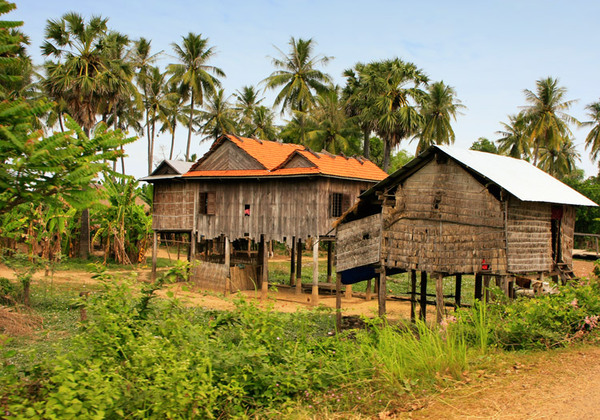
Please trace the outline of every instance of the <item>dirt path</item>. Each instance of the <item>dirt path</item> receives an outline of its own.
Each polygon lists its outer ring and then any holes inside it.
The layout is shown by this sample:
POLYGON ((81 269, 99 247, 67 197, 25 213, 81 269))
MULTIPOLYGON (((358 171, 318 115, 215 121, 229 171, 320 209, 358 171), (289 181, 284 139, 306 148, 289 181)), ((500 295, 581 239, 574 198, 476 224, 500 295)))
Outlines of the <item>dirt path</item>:
POLYGON ((474 384, 442 393, 424 402, 425 408, 417 411, 402 414, 398 418, 425 419, 600 419, 600 348, 588 347, 537 354, 535 361, 522 364, 516 364, 497 376, 479 381, 474 384))

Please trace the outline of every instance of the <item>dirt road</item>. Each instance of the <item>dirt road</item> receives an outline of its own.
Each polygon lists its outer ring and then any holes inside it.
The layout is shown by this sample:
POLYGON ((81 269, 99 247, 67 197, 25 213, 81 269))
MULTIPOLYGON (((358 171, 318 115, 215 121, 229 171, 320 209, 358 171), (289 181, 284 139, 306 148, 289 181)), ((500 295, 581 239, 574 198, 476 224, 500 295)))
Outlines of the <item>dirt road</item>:
POLYGON ((442 393, 423 402, 425 408, 408 413, 401 413, 398 418, 425 419, 600 419, 600 347, 587 347, 536 354, 536 360, 511 366, 497 376, 477 382, 473 385, 467 385, 461 388, 442 393))

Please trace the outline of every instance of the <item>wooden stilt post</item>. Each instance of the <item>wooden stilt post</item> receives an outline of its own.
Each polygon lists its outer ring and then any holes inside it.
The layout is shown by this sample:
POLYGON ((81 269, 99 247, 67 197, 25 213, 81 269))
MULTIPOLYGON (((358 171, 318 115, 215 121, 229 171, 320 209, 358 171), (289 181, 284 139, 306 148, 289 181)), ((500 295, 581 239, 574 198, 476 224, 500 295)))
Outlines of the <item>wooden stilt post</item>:
POLYGON ((372 279, 368 279, 367 281, 366 288, 365 299, 368 301, 370 301, 372 296, 372 279))
POLYGON ((455 285, 455 307, 458 308, 461 306, 462 278, 462 274, 456 274, 455 285))
POLYGON ((265 240, 264 235, 261 235, 260 243, 262 268, 261 273, 261 299, 264 300, 267 298, 268 292, 268 253, 267 244, 265 240))
POLYGON ((312 291, 311 304, 314 306, 318 305, 319 296, 318 289, 319 289, 318 282, 318 259, 319 241, 315 238, 313 245, 313 274, 312 291))
POLYGON ((444 313, 444 307, 443 284, 443 274, 437 272, 436 277, 436 321, 439 325, 442 321, 444 313))
POLYGON ((336 273, 336 328, 339 333, 341 330, 342 325, 341 302, 341 273, 336 273))
POLYGON ((417 279, 416 270, 411 270, 410 274, 411 276, 411 310, 410 314, 411 322, 415 322, 416 312, 416 285, 417 279))
POLYGON ((482 290, 482 284, 483 286, 482 278, 482 274, 476 272, 475 277, 474 298, 476 300, 482 300, 482 295, 483 297, 482 290))
POLYGON ((421 270, 420 298, 420 319, 424 321, 426 320, 426 316, 427 294, 427 273, 421 270))
POLYGON ((296 242, 295 237, 292 237, 291 257, 290 260, 290 286, 294 286, 295 282, 295 262, 296 242))
POLYGON ((483 278, 484 298, 486 302, 489 302, 490 300, 490 289, 489 291, 490 281, 491 279, 489 275, 484 275, 483 278))
POLYGON ((229 238, 225 236, 224 241, 224 264, 226 268, 226 272, 225 295, 228 296, 231 292, 231 278, 230 263, 231 259, 230 252, 230 245, 229 238))
POLYGON ((385 267, 382 263, 381 266, 379 276, 378 304, 379 308, 379 317, 386 317, 386 309, 387 287, 386 282, 387 280, 385 267))
POLYGON ((333 265, 333 242, 331 241, 327 241, 327 283, 331 283, 332 279, 333 265))
POLYGON ((347 284, 345 288, 345 298, 349 299, 352 298, 352 284, 347 284))
POLYGON ((303 248, 302 241, 301 239, 298 239, 297 249, 296 278, 296 294, 301 294, 302 292, 302 252, 303 248))
POLYGON ((151 279, 153 282, 156 278, 157 266, 157 260, 158 242, 158 238, 157 240, 158 235, 156 231, 154 231, 153 234, 153 239, 152 260, 152 264, 151 279))

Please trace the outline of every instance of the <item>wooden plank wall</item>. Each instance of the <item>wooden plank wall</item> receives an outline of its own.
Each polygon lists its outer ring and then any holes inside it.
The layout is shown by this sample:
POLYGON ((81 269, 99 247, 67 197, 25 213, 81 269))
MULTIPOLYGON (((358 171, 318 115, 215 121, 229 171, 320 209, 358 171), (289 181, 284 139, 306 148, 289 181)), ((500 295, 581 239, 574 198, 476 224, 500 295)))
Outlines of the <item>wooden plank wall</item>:
POLYGON ((238 170, 265 169, 262 165, 243 151, 236 145, 230 141, 225 141, 198 166, 195 170, 238 170))
POLYGON ((340 225, 337 230, 336 237, 336 270, 339 272, 365 265, 377 263, 380 261, 381 241, 381 214, 376 214, 364 218, 340 225))
POLYGON ((315 178, 242 180, 222 181, 194 181, 199 191, 216 191, 216 215, 197 215, 198 237, 212 238, 223 235, 233 239, 248 236, 255 241, 259 240, 261 234, 265 234, 265 240, 274 240, 291 244, 292 237, 301 238, 314 237, 325 234, 331 230, 334 218, 328 218, 329 193, 334 192, 347 193, 352 197, 351 202, 356 201, 360 190, 368 188, 372 183, 315 178), (250 216, 244 216, 245 204, 250 204, 250 216))
POLYGON ((159 231, 191 231, 193 227, 194 201, 195 198, 194 189, 191 184, 181 181, 154 182, 153 219, 152 229, 159 231))
POLYGON ((564 210, 562 219, 561 224, 561 234, 562 256, 563 262, 572 266, 573 260, 572 256, 574 244, 574 231, 576 215, 576 208, 573 206, 564 206, 564 210))
POLYGON ((523 202, 514 197, 510 197, 508 208, 507 234, 508 264, 508 271, 516 273, 520 273, 536 271, 550 271, 552 267, 551 204, 544 203, 523 202))
POLYGON ((458 273, 472 273, 480 270, 482 259, 491 264, 492 272, 502 272, 506 270, 506 257, 504 235, 504 215, 502 203, 491 194, 474 178, 457 164, 450 160, 442 163, 433 160, 399 185, 393 198, 385 201, 383 207, 383 238, 382 255, 387 266, 431 272, 458 273))

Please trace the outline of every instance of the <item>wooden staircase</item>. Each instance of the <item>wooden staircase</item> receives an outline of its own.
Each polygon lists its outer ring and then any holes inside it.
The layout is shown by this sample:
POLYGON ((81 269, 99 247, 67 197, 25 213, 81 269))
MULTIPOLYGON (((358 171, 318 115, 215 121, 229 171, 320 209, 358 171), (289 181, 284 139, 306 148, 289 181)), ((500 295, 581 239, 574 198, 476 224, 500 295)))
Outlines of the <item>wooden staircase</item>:
POLYGON ((560 284, 564 285, 573 280, 577 279, 570 265, 563 263, 555 263, 553 270, 551 274, 553 276, 557 276, 560 280, 560 284))

